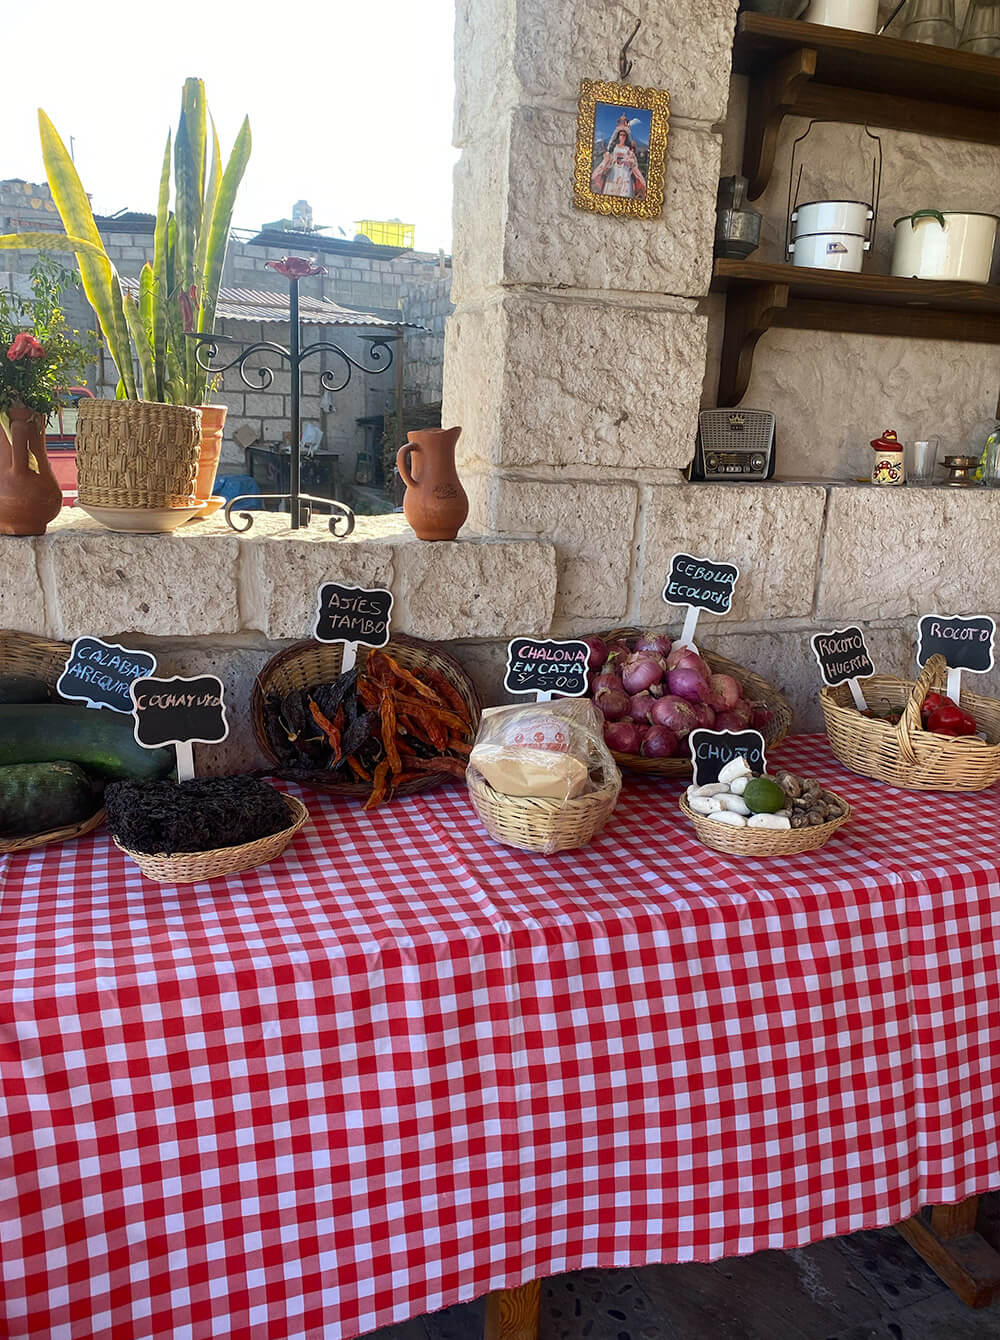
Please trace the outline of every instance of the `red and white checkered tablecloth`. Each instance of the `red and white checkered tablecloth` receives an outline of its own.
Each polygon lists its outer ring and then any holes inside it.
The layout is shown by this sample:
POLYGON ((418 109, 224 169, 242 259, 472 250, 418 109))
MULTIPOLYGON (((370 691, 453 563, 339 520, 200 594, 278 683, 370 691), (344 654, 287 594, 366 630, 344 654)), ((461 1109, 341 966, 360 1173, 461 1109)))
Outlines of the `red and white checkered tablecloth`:
POLYGON ((713 1259, 901 1221, 924 1203, 946 1203, 1000 1185, 996 1115, 1000 1098, 1000 849, 998 792, 948 797, 904 793, 846 774, 817 737, 784 745, 781 762, 821 776, 856 804, 858 817, 821 852, 764 862, 724 858, 699 846, 677 810, 678 784, 631 780, 605 834, 584 851, 537 859, 491 843, 456 786, 364 815, 356 806, 307 793, 313 820, 282 860, 242 876, 178 888, 149 883, 101 836, 0 860, 0 1126, 2 1333, 9 1338, 346 1338, 498 1288, 578 1267, 713 1259))

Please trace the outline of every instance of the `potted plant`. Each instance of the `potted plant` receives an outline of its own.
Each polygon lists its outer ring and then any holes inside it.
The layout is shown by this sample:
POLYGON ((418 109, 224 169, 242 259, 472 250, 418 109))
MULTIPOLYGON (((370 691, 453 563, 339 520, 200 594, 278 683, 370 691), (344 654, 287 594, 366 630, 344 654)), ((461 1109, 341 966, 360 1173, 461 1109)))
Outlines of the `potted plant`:
POLYGON ((99 345, 95 335, 82 336, 68 327, 60 296, 63 290, 79 280, 77 275, 49 257, 39 257, 30 273, 31 298, 0 289, 0 533, 8 535, 40 535, 62 507, 62 494, 45 452, 46 419, 65 401, 64 387, 83 385, 82 372, 96 360, 99 345))
MULTIPOLYGON (((201 79, 185 80, 177 136, 168 135, 161 166, 152 260, 142 267, 136 293, 123 283, 108 255, 72 159, 50 119, 40 110, 39 123, 47 180, 66 232, 9 234, 0 238, 0 247, 75 251, 86 295, 119 378, 116 400, 93 400, 81 406, 78 428, 79 501, 88 508, 109 509, 155 510, 163 529, 172 529, 180 510, 193 514, 201 455, 202 406, 211 375, 198 363, 192 334, 212 334, 235 198, 249 158, 251 139, 248 120, 244 119, 225 167, 201 79)), ((206 418, 207 451, 215 454, 202 471, 209 492, 218 460, 224 407, 214 407, 219 413, 206 418)), ((115 523, 133 529, 125 517, 115 523)))

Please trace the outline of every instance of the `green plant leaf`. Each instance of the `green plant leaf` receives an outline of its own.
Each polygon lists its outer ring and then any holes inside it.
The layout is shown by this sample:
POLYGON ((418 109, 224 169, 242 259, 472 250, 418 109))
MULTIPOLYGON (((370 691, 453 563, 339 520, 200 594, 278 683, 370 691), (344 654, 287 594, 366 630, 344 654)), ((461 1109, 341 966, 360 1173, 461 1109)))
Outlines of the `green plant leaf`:
POLYGON ((97 317, 109 349, 128 395, 134 399, 136 392, 127 324, 122 305, 122 295, 116 272, 107 255, 87 197, 72 160, 54 126, 43 110, 39 109, 39 128, 48 183, 67 234, 90 243, 101 255, 88 248, 76 252, 85 294, 97 317))
MULTIPOLYGON (((130 295, 126 294, 123 300, 123 308, 133 344, 138 356, 144 399, 150 400, 155 398, 155 372, 152 353, 152 345, 141 312, 141 308, 130 295)), ((148 264, 143 270, 151 272, 148 264)))
POLYGON ((167 307, 169 300, 168 268, 170 171, 172 159, 172 135, 168 130, 162 165, 154 235, 153 276, 155 285, 153 313, 153 353, 156 378, 156 398, 162 402, 165 395, 166 373, 167 307))
POLYGON ((201 283, 202 300, 198 330, 208 334, 214 332, 215 317, 230 228, 237 191, 244 175, 252 147, 249 119, 244 118, 223 174, 214 205, 201 283))

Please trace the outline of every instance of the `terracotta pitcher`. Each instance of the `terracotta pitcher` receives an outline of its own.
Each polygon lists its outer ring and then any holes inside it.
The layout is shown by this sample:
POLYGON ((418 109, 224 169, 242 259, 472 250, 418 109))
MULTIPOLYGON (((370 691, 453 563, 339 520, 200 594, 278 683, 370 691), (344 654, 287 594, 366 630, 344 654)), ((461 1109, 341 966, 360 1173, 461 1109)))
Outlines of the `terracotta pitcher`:
POLYGON ((201 443, 196 488, 196 500, 203 503, 213 496, 214 484, 218 470, 223 440, 223 433, 228 407, 220 405, 202 405, 201 410, 201 443))
POLYGON ((63 500, 60 486, 51 468, 45 449, 45 416, 18 402, 9 409, 10 436, 0 426, 0 534, 20 536, 40 535, 44 533, 48 522, 59 514, 63 500))
POLYGON ((397 465, 400 475, 407 487, 403 502, 404 515, 418 537, 429 541, 454 540, 468 515, 469 502, 458 476, 455 463, 455 446, 462 430, 457 427, 448 429, 427 429, 408 433, 408 443, 400 448, 397 454, 397 465))

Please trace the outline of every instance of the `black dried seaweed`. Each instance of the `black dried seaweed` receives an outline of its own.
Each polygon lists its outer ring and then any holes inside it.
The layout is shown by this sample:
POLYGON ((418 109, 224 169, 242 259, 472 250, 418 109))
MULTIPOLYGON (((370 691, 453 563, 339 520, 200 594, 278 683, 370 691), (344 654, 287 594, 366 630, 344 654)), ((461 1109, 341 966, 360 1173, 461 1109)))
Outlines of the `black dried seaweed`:
POLYGON ((113 783, 104 790, 110 832, 128 850, 150 854, 207 851, 246 843, 282 830, 291 824, 289 810, 279 790, 253 777, 238 777, 195 779, 178 783, 167 781, 130 781, 113 783))

